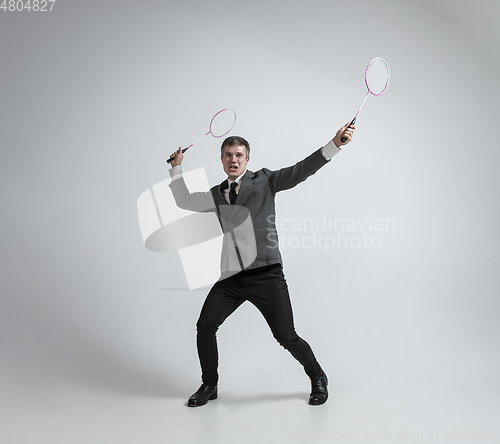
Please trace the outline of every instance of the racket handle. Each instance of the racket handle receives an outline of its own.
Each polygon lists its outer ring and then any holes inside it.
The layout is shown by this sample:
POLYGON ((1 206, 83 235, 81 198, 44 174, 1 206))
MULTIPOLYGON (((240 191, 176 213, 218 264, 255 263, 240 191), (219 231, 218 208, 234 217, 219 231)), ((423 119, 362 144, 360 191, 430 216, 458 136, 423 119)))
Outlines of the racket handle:
MULTIPOLYGON (((349 127, 355 123, 356 121, 356 117, 354 117, 349 126, 349 127)), ((343 143, 348 139, 345 136, 341 138, 341 142, 343 143)))
MULTIPOLYGON (((170 158, 165 161, 168 163, 172 163, 170 162, 174 159, 170 158)), ((185 153, 189 147, 188 147, 184 149, 183 148, 182 153, 185 153)))

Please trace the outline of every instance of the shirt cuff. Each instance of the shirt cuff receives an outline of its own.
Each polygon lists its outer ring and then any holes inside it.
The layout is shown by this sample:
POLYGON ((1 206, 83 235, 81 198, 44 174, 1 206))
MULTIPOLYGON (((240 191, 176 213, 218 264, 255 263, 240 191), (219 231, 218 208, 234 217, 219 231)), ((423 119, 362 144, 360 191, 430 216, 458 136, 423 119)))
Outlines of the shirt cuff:
POLYGON ((337 147, 333 141, 334 140, 330 140, 325 146, 321 148, 321 152, 324 158, 328 161, 337 154, 341 151, 341 149, 337 147))
POLYGON ((181 165, 175 165, 177 166, 173 166, 169 171, 171 178, 171 182, 178 179, 182 177, 182 172, 181 165))

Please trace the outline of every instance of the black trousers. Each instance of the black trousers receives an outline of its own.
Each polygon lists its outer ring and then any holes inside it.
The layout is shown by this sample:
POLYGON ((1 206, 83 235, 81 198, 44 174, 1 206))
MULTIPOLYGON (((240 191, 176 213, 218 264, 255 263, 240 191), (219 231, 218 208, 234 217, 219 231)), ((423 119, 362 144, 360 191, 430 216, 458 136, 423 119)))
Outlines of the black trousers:
POLYGON ((203 305, 197 325, 197 346, 202 372, 202 382, 212 385, 216 385, 218 381, 218 353, 216 337, 216 333, 219 327, 229 315, 233 313, 244 301, 248 300, 258 308, 266 320, 276 340, 296 358, 303 366, 307 375, 311 376, 320 375, 321 368, 317 361, 309 344, 297 335, 294 327, 292 309, 287 286, 280 263, 268 266, 244 271, 216 283, 210 291, 203 305))

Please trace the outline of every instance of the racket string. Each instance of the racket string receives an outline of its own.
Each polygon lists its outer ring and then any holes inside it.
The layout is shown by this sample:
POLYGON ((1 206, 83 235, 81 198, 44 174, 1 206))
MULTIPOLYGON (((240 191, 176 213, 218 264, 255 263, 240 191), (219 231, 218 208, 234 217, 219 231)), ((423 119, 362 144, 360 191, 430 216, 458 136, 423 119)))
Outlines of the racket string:
POLYGON ((371 62, 366 71, 366 85, 370 92, 374 95, 379 95, 383 93, 387 87, 389 80, 389 69, 387 64, 382 58, 378 58, 371 62))

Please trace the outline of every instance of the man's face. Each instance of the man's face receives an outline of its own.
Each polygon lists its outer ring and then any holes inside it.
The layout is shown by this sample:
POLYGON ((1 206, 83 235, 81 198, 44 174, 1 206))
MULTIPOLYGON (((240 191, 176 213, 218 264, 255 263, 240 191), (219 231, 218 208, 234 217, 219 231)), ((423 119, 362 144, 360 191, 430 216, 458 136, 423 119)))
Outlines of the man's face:
POLYGON ((249 160, 246 156, 246 150, 244 146, 238 145, 231 146, 225 147, 221 158, 224 170, 230 179, 234 180, 238 177, 245 172, 247 164, 249 160))

